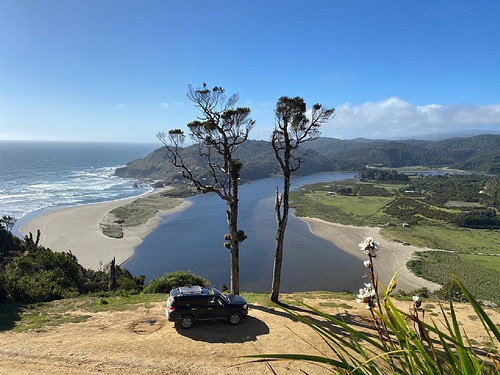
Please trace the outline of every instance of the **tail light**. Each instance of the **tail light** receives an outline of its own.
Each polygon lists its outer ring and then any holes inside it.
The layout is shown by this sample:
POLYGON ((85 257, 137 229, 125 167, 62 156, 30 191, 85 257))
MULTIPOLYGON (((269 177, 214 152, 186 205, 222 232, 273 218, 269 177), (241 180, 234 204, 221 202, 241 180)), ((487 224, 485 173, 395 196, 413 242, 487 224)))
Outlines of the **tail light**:
POLYGON ((172 312, 176 309, 175 308, 174 306, 169 306, 169 311, 172 312))

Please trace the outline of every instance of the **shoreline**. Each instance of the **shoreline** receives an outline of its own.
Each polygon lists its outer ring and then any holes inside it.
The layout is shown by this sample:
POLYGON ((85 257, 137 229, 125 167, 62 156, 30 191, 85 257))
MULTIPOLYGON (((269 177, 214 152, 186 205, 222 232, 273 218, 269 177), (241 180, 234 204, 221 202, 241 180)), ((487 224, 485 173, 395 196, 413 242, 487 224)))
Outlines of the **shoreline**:
POLYGON ((408 245, 385 239, 379 233, 381 228, 377 227, 361 227, 328 222, 317 218, 305 217, 297 217, 301 220, 307 223, 311 232, 315 235, 331 242, 343 251, 356 257, 361 261, 367 260, 367 256, 359 249, 359 244, 366 237, 373 237, 375 241, 380 244, 380 249, 377 256, 374 260, 375 271, 383 287, 387 288, 393 275, 397 272, 398 276, 398 284, 396 289, 402 289, 407 292, 420 288, 425 287, 432 291, 441 288, 441 285, 417 276, 406 267, 406 263, 412 258, 414 253, 420 251, 428 251, 429 249, 408 245))
POLYGON ((142 195, 106 202, 102 202, 53 210, 35 217, 20 227, 19 231, 24 235, 31 233, 35 235, 38 228, 41 232, 39 245, 46 247, 58 252, 70 252, 77 257, 79 263, 85 268, 98 269, 115 258, 117 264, 121 265, 134 255, 134 250, 150 232, 154 230, 161 219, 161 216, 182 211, 191 203, 184 199, 173 208, 158 211, 154 216, 148 219, 145 223, 129 227, 123 227, 123 238, 112 238, 103 234, 100 225, 109 212, 116 208, 124 206, 144 197, 162 192, 166 189, 155 189, 142 195))

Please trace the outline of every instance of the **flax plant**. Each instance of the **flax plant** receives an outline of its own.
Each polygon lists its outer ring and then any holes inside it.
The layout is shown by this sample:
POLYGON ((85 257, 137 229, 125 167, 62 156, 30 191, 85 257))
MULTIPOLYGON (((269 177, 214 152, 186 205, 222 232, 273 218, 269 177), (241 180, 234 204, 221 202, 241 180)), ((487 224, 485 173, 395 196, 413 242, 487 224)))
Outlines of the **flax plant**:
POLYGON ((341 315, 333 316, 304 303, 297 301, 314 314, 323 318, 337 329, 333 330, 294 312, 285 306, 279 306, 295 319, 307 325, 321 336, 331 351, 331 355, 279 354, 267 354, 247 356, 249 358, 259 358, 259 361, 282 360, 297 360, 306 361, 329 367, 333 373, 342 374, 474 374, 500 374, 500 362, 498 355, 500 344, 500 331, 478 302, 453 274, 453 278, 474 310, 489 338, 488 348, 480 351, 473 347, 465 332, 461 332, 452 300, 449 301, 449 319, 441 305, 440 327, 430 316, 426 320, 422 302, 419 297, 414 296, 412 305, 408 312, 397 309, 389 295, 397 287, 397 278, 394 276, 386 290, 379 284, 374 270, 373 261, 378 255, 379 245, 371 238, 367 238, 359 246, 369 258, 364 263, 369 272, 370 283, 366 283, 357 296, 357 302, 362 303, 370 310, 376 335, 368 332, 361 332, 343 319, 341 315))

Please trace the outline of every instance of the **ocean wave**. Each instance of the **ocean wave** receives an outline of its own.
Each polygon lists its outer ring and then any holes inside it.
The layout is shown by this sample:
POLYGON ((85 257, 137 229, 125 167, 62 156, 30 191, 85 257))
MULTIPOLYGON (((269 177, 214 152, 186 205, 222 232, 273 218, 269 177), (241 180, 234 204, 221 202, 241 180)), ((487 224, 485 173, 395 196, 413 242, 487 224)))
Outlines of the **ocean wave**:
POLYGON ((46 181, 42 180, 41 176, 36 176, 37 181, 30 181, 30 183, 19 184, 14 181, 9 181, 9 186, 3 187, 0 191, 0 214, 8 214, 19 219, 33 212, 46 209, 100 202, 121 199, 142 194, 150 190, 148 186, 137 187, 137 180, 114 177, 114 168, 104 167, 89 171, 88 169, 77 171, 64 175, 60 173, 46 174, 46 181))

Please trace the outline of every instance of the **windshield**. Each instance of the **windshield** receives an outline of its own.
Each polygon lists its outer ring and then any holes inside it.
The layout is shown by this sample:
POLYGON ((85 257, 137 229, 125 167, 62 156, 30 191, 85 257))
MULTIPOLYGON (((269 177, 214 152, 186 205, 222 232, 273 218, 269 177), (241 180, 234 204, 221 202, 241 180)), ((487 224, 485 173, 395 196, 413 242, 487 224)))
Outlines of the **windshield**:
POLYGON ((230 303, 230 301, 227 295, 223 294, 221 294, 221 298, 227 303, 230 303))

